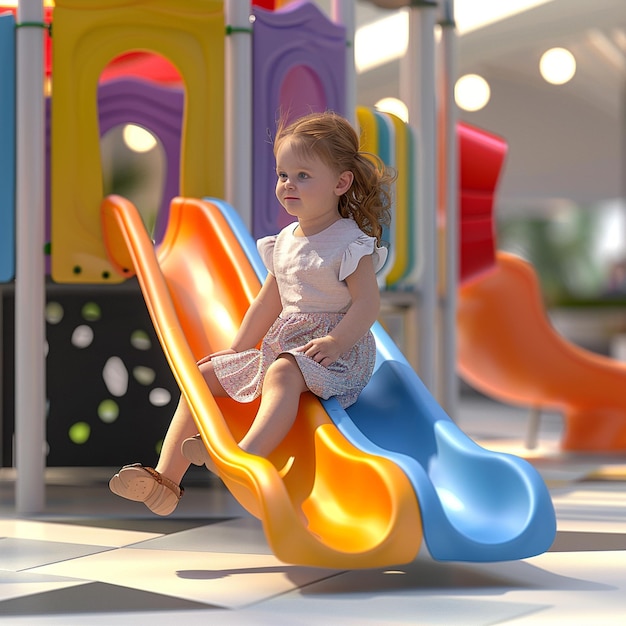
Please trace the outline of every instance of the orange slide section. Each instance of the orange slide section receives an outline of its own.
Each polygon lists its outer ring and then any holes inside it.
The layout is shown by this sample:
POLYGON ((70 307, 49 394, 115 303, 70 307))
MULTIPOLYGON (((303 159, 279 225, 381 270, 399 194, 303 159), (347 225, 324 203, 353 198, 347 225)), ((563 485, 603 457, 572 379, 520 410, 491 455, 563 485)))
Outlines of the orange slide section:
POLYGON ((350 444, 331 422, 318 400, 311 393, 303 396, 295 425, 269 460, 243 452, 236 444, 252 422, 258 404, 242 405, 229 399, 213 398, 195 363, 206 354, 228 347, 249 304, 261 286, 246 256, 219 210, 207 201, 178 198, 172 201, 168 226, 163 240, 156 253, 135 206, 123 198, 110 195, 101 206, 105 245, 117 270, 124 276, 137 275, 152 321, 174 375, 193 412, 198 429, 229 490, 248 511, 262 521, 266 537, 275 555, 284 562, 332 568, 381 567, 413 560, 422 542, 422 527, 418 503, 410 481, 398 467, 386 458, 369 455, 350 444))
POLYGON ((564 416, 565 433, 561 442, 562 449, 567 451, 608 452, 626 451, 626 364, 589 352, 566 341, 552 326, 545 312, 537 277, 531 265, 522 259, 499 251, 494 269, 460 287, 458 306, 458 364, 461 375, 475 388, 502 401, 562 411, 564 416))

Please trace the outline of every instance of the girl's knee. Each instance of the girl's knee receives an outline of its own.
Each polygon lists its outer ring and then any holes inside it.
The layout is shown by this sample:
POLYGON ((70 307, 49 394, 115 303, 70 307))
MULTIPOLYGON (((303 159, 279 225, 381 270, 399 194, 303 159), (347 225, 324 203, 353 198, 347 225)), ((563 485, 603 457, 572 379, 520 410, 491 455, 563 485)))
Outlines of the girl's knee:
POLYGON ((204 359, 198 362, 198 367, 203 377, 207 383, 213 395, 221 397, 227 395, 215 373, 213 364, 209 359, 204 359))
POLYGON ((215 377, 214 368, 212 362, 208 361, 202 361, 198 363, 198 367, 205 380, 210 384, 215 377))
POLYGON ((280 378, 289 382, 295 383, 301 380, 304 384, 304 379, 295 357, 291 354, 286 353, 278 356, 276 360, 270 365, 266 376, 268 375, 274 378, 280 378))

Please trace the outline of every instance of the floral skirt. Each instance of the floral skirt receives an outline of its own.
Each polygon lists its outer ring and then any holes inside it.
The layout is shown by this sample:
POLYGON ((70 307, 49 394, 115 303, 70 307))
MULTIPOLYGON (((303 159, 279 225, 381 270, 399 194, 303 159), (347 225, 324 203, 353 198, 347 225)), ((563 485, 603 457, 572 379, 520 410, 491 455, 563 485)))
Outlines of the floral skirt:
POLYGON ((237 353, 218 356, 212 359, 215 374, 228 395, 239 402, 250 402, 261 394, 264 377, 270 365, 282 354, 288 353, 294 356, 310 391, 324 400, 335 396, 342 407, 347 407, 354 403, 372 375, 376 356, 375 341, 371 332, 367 332, 352 349, 342 355, 327 368, 295 349, 304 345, 311 339, 327 335, 342 320, 343 314, 331 313, 297 313, 276 320, 265 337, 260 350, 252 349, 237 353))

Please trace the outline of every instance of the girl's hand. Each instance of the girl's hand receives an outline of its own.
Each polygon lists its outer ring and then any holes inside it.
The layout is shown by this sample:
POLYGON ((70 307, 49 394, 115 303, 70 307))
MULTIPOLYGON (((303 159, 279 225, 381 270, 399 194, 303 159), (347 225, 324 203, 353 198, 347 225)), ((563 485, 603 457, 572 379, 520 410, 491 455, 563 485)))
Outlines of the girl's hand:
POLYGON ((337 360, 342 353, 337 341, 330 334, 323 337, 314 339, 303 346, 299 347, 297 350, 303 353, 322 365, 327 367, 337 360))

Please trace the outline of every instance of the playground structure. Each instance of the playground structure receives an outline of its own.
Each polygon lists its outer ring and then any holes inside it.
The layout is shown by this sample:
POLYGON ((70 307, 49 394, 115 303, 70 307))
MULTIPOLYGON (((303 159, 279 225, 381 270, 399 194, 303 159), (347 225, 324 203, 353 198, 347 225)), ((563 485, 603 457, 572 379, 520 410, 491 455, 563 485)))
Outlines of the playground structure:
MULTIPOLYGON (((626 400, 622 391, 626 377, 626 364, 579 347, 567 341, 554 329, 545 312, 539 282, 532 265, 518 257, 501 251, 497 254, 495 266, 484 276, 461 286, 459 301, 459 369, 462 376, 476 388, 501 401, 531 407, 538 422, 540 410, 556 410, 563 413, 565 429, 560 445, 563 451, 598 453, 623 453, 626 448, 626 400)), ((530 431, 530 441, 534 441, 534 433, 530 431)))
MULTIPOLYGON (((280 218, 265 195, 254 187, 260 205, 242 220, 227 206, 214 201, 211 208, 200 198, 223 195, 224 113, 223 96, 226 25, 221 1, 138 2, 91 0, 58 0, 55 9, 51 154, 52 274, 55 281, 116 283, 136 273, 164 351, 183 394, 191 404, 198 427, 226 485, 245 508, 261 519, 274 554, 287 562, 334 567, 372 567, 413 560, 423 536, 434 559, 494 561, 521 558, 546 551, 555 536, 554 512, 545 486, 534 469, 522 459, 484 450, 465 436, 439 406, 381 327, 375 327, 379 358, 373 380, 351 411, 305 396, 294 429, 269 461, 241 453, 235 443, 252 415, 215 402, 201 380, 194 361, 216 345, 226 345, 264 273, 254 255, 250 230, 258 237, 267 229, 277 230, 280 218), (108 85, 98 84, 103 66, 114 57, 139 46, 171 58, 185 80, 186 93, 179 158, 168 154, 168 171, 179 166, 179 199, 157 221, 160 239, 156 251, 132 205, 120 198, 102 199, 98 117, 97 97, 108 85), (171 26, 174 15, 177 26, 173 40, 154 35, 171 26), (219 289, 207 303, 208 284, 219 289), (496 485, 486 480, 497 475, 496 485)), ((310 52, 320 33, 309 25, 326 20, 312 4, 301 1, 276 12, 255 8, 254 49, 274 50, 281 63, 267 64, 258 84, 271 86, 253 131, 252 152, 262 180, 272 179, 262 169, 271 167, 271 148, 265 134, 282 104, 295 116, 305 107, 345 111, 345 99, 336 87, 342 83, 342 67, 310 52), (282 49, 275 33, 306 22, 308 37, 285 37, 282 49)), ((413 236, 418 229, 412 192, 418 181, 407 175, 397 188, 397 209, 390 237, 395 256, 385 278, 388 287, 411 284, 428 260, 415 257, 413 236)), ((393 117, 360 110, 365 139, 401 171, 410 171, 414 132, 393 117)), ((472 215, 474 226, 485 233, 491 222, 482 214, 490 209, 489 190, 472 215)), ((345 44, 335 23, 329 29, 328 45, 345 44)), ((479 131, 460 130, 482 144, 479 131)), ((142 112, 129 109, 136 120, 142 112)))
POLYGON ((494 235, 492 201, 506 149, 504 141, 481 130, 481 144, 467 142, 471 128, 460 128, 460 183, 463 220, 462 257, 465 261, 461 271, 457 315, 458 368, 461 376, 476 389, 502 402, 531 407, 527 445, 533 447, 541 410, 557 410, 563 413, 565 431, 559 445, 563 451, 613 453, 626 451, 626 402, 622 390, 626 377, 626 364, 581 348, 564 339, 554 328, 548 318, 535 270, 526 260, 498 250, 494 235))
POLYGON ((156 255, 135 208, 122 198, 111 197, 102 201, 103 236, 120 275, 137 274, 156 330, 180 386, 192 409, 204 442, 230 491, 249 512, 260 518, 275 554, 287 562, 334 567, 372 567, 413 560, 423 535, 431 555, 438 560, 496 561, 519 558, 547 550, 556 532, 553 508, 547 489, 534 469, 521 459, 484 450, 467 438, 441 409, 381 327, 375 329, 378 354, 375 374, 356 404, 344 411, 333 399, 321 403, 308 394, 303 397, 295 427, 267 461, 244 453, 236 444, 253 419, 255 405, 243 407, 231 400, 213 400, 195 364, 199 356, 227 345, 264 275, 253 241, 232 209, 218 202, 178 199, 171 204, 169 227, 156 255))

